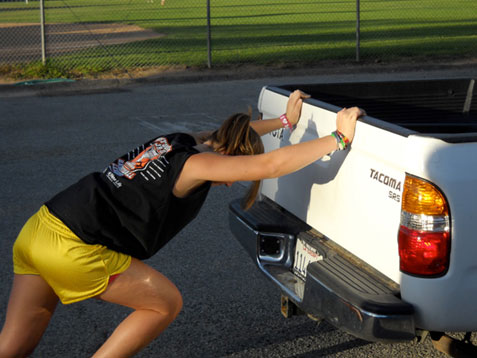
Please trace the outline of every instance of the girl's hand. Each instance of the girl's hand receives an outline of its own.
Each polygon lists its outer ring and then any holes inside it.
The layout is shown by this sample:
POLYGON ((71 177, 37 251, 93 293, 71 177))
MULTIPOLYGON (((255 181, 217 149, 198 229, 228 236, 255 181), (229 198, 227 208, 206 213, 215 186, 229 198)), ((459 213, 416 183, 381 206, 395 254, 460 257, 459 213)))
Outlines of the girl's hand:
POLYGON ((301 114, 301 110, 303 102, 303 99, 309 98, 310 96, 299 90, 296 90, 290 94, 289 99, 287 104, 286 115, 288 119, 292 126, 296 125, 299 120, 301 114))
POLYGON ((357 107, 353 107, 351 108, 344 108, 337 113, 337 130, 344 134, 349 140, 350 142, 354 139, 355 130, 357 119, 367 114, 364 110, 357 107))

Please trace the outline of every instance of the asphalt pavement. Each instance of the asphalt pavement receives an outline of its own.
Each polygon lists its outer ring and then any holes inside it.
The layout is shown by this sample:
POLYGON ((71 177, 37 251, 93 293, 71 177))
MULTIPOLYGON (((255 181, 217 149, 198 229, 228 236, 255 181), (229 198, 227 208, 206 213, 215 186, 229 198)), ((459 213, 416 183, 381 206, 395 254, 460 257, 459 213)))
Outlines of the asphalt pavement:
MULTIPOLYGON (((186 76, 166 81, 159 78, 139 81, 93 81, 27 86, 0 86, 0 249, 2 278, 0 282, 0 323, 4 321, 8 295, 12 279, 11 248, 16 236, 23 224, 45 200, 91 171, 100 171, 112 160, 148 139, 162 133, 174 131, 191 131, 216 128, 229 114, 247 110, 248 105, 255 107, 261 86, 269 84, 291 83, 372 81, 383 79, 477 77, 476 67, 453 68, 412 71, 354 71, 346 73, 321 74, 268 77, 241 80, 225 76, 195 79, 186 76)), ((444 357, 433 350, 430 342, 390 344, 364 342, 336 329, 325 322, 315 322, 304 316, 285 319, 280 314, 280 292, 255 267, 252 261, 232 236, 228 227, 227 202, 244 194, 244 186, 239 183, 229 188, 214 188, 198 218, 186 228, 148 263, 169 277, 180 289, 184 298, 184 308, 175 322, 138 357, 245 357, 444 357)), ((51 323, 33 357, 88 357, 97 349, 114 328, 128 313, 127 309, 92 299, 69 305, 59 305, 51 323)))

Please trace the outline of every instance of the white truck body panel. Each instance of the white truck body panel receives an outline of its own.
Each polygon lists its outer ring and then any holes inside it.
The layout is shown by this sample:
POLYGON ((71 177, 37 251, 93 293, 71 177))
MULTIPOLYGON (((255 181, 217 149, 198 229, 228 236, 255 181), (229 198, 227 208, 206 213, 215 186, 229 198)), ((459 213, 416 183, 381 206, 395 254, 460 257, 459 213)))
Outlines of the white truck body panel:
MULTIPOLYGON (((477 223, 477 189, 477 155, 470 154, 477 151, 477 143, 466 143, 452 144, 439 139, 417 135, 403 136, 363 122, 358 122, 355 139, 349 152, 336 152, 295 173, 280 178, 263 181, 261 192, 308 224, 400 285, 402 299, 413 304, 416 309, 417 326, 424 329, 444 331, 477 331, 477 312, 473 307, 477 293, 477 240, 474 236, 473 226, 477 223), (406 172, 430 181, 442 190, 448 200, 451 216, 451 248, 450 267, 445 276, 438 278, 420 278, 402 274, 399 269, 398 236, 400 221, 402 191, 406 172)), ((332 111, 304 102, 300 123, 293 132, 283 129, 263 137, 266 151, 328 135, 335 129, 337 107, 332 111)), ((287 96, 263 88, 257 105, 264 119, 277 117, 286 111, 287 96)))

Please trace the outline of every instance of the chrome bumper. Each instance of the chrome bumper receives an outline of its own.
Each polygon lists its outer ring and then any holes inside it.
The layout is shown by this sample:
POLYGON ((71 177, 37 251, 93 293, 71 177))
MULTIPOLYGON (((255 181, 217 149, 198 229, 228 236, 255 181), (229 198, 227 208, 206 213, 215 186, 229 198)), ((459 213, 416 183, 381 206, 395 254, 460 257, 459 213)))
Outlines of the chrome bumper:
POLYGON ((283 294, 293 301, 301 310, 315 317, 325 319, 336 327, 364 340, 387 342, 406 341, 415 338, 414 314, 413 307, 398 298, 398 289, 395 284, 346 251, 314 231, 304 223, 269 200, 264 198, 247 211, 241 209, 239 201, 232 202, 229 207, 229 220, 231 231, 250 255, 260 270, 282 290, 283 294), (297 236, 310 243, 322 254, 324 260, 308 264, 306 282, 292 272, 295 245, 297 236))

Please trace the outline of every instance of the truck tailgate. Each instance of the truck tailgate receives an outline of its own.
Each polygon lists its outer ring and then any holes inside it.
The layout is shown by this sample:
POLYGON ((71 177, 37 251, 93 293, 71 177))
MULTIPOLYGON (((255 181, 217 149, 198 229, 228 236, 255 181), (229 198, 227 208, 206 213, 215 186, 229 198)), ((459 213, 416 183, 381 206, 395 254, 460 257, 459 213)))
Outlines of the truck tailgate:
MULTIPOLYGON (((336 152, 295 173, 280 178, 263 180, 261 193, 268 197, 360 258, 369 263, 394 281, 399 282, 400 277, 398 252, 396 236, 399 228, 401 206, 400 199, 405 173, 404 168, 395 165, 403 162, 402 151, 406 138, 380 128, 359 122, 356 131, 356 138, 351 151, 336 152), (367 234, 365 241, 357 237, 356 232, 367 234)), ((330 134, 335 128, 337 107, 328 104, 307 101, 303 106, 301 119, 297 127, 292 133, 282 130, 263 137, 266 151, 330 134)), ((264 118, 272 118, 284 112, 282 94, 270 91, 263 91, 258 104, 264 118), (261 103, 268 104, 265 108, 261 103)))

